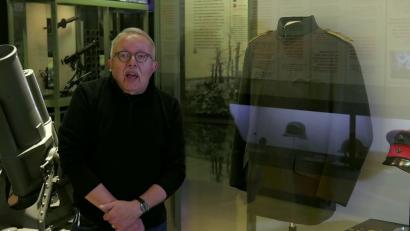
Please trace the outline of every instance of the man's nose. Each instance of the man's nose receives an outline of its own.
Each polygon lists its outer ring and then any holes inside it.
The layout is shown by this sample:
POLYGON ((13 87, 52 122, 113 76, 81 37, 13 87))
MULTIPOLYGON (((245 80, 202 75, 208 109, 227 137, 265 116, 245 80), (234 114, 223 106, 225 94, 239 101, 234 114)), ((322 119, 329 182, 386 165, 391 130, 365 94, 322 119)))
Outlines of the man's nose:
POLYGON ((136 56, 135 55, 131 55, 131 57, 127 64, 130 65, 138 65, 138 63, 136 59, 136 56))

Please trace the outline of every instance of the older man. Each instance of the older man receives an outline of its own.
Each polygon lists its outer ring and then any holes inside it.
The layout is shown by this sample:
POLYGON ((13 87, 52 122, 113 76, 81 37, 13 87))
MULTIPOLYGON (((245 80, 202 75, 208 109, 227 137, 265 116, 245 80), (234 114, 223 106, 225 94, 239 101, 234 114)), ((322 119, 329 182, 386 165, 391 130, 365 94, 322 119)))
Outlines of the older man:
POLYGON ((185 158, 181 111, 177 100, 156 88, 151 78, 158 66, 155 56, 155 46, 151 38, 143 31, 137 28, 127 28, 118 34, 112 42, 111 57, 108 64, 113 77, 95 80, 84 83, 77 88, 72 98, 70 106, 59 131, 59 151, 63 168, 71 180, 74 190, 73 197, 80 214, 78 229, 91 228, 98 230, 166 230, 166 211, 163 202, 179 188, 185 177, 185 158))

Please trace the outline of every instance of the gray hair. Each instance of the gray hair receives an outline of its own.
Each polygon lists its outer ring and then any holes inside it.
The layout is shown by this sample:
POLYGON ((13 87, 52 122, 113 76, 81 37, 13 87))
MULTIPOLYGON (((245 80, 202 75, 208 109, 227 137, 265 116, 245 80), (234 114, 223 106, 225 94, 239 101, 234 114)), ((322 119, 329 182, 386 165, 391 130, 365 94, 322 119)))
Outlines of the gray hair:
POLYGON ((134 27, 128 27, 130 28, 126 28, 119 33, 117 35, 112 41, 111 44, 110 57, 113 58, 114 46, 115 48, 120 39, 126 36, 133 35, 139 35, 144 37, 149 41, 153 48, 154 53, 153 56, 154 60, 155 58, 155 44, 151 37, 144 31, 142 29, 134 27))

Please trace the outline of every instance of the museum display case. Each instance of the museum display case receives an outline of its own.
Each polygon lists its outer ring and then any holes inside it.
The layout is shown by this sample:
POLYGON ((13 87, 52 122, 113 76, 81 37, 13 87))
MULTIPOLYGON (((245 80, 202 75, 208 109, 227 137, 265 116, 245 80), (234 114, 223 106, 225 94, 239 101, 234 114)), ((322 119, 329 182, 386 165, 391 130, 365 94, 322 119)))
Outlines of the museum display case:
POLYGON ((111 38, 125 27, 132 26, 148 29, 148 5, 146 1, 127 2, 104 0, 100 1, 64 0, 39 1, 35 0, 31 1, 7 0, 8 10, 9 42, 17 47, 23 67, 33 69, 36 75, 47 106, 57 128, 59 127, 64 109, 69 105, 71 92, 80 81, 84 81, 106 75, 105 64, 109 56, 111 38))

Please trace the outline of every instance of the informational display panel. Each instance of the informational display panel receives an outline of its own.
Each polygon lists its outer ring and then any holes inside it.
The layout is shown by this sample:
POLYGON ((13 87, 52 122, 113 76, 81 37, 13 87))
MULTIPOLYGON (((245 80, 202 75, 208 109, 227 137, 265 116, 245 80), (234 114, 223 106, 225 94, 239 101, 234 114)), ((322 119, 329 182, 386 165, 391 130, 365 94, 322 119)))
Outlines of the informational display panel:
POLYGON ((228 1, 222 0, 198 0, 194 1, 186 1, 185 5, 186 61, 186 78, 209 78, 212 72, 212 65, 215 64, 217 57, 222 64, 222 75, 232 77, 236 73, 231 69, 241 69, 241 66, 232 68, 234 64, 240 65, 243 61, 244 50, 246 50, 248 30, 248 0, 232 0, 228 1))

